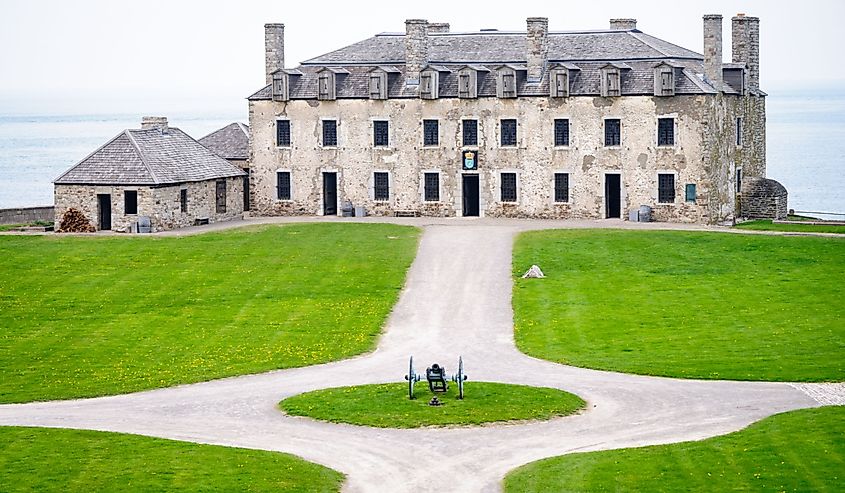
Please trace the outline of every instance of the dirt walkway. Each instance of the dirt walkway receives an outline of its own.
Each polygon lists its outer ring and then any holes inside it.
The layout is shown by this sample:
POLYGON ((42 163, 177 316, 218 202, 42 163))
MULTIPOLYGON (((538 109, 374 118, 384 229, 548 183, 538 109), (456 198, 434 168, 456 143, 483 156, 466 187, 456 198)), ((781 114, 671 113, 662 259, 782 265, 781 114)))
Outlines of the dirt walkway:
MULTIPOLYGON (((517 351, 513 343, 510 268, 513 237, 521 230, 561 226, 561 222, 437 219, 401 221, 408 224, 425 225, 419 252, 377 350, 372 354, 330 364, 227 379, 127 395, 84 400, 0 406, 0 424, 77 428, 133 433, 188 441, 289 452, 348 474, 344 492, 476 492, 499 491, 502 477, 512 468, 537 459, 571 452, 693 440, 734 431, 773 413, 819 405, 808 390, 783 383, 696 381, 646 377, 568 367, 530 358, 517 351), (538 423, 447 429, 390 430, 331 424, 284 416, 275 407, 284 397, 319 388, 402 380, 411 353, 420 367, 436 361, 452 366, 462 354, 471 380, 550 386, 578 394, 589 402, 586 413, 538 423)), ((626 226, 622 223, 583 221, 588 225, 626 226)), ((471 382, 466 386, 471 399, 471 382)))

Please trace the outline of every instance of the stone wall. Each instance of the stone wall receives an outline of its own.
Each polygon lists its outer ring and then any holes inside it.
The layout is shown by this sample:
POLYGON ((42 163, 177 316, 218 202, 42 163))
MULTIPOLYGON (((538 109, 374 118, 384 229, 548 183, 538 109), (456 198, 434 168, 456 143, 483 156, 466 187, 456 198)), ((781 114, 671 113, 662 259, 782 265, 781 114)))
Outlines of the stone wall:
POLYGON ((72 207, 81 211, 95 227, 99 227, 97 194, 111 194, 111 231, 128 231, 141 215, 150 217, 153 231, 161 231, 193 225, 197 219, 208 219, 210 223, 243 217, 243 177, 227 178, 226 213, 216 213, 216 180, 212 180, 158 187, 138 186, 54 185, 55 205, 55 221, 57 225, 66 211, 72 207), (138 194, 137 214, 125 214, 124 209, 125 205, 124 190, 135 190, 138 194), (188 209, 186 213, 181 212, 180 194, 182 189, 187 189, 188 209))
POLYGON ((482 216, 557 218, 605 218, 604 180, 607 173, 621 174, 622 217, 642 204, 653 206, 657 220, 714 223, 734 217, 735 207, 733 169, 736 163, 756 159, 765 171, 765 158, 757 153, 757 137, 747 139, 752 144, 738 149, 734 142, 734 122, 737 111, 747 111, 747 97, 713 95, 660 98, 649 96, 497 99, 493 98, 420 100, 416 99, 250 102, 250 123, 253 134, 250 160, 252 204, 256 215, 322 214, 322 172, 338 173, 338 203, 348 200, 372 214, 390 214, 396 210, 413 210, 437 216, 462 215, 461 119, 478 119, 478 148, 479 157, 480 207, 482 216), (438 203, 424 203, 421 182, 425 172, 439 171, 442 191, 438 203), (657 173, 675 174, 675 203, 657 205, 657 173), (657 118, 675 117, 675 146, 657 147, 657 118), (372 184, 374 170, 390 173, 390 199, 386 202, 373 201, 372 184), (553 181, 555 172, 570 173, 570 200, 566 204, 553 203, 553 181), (622 146, 604 147, 604 122, 607 117, 622 119, 622 146), (321 119, 337 119, 339 145, 335 148, 320 147, 321 119), (518 119, 517 147, 500 147, 500 122, 504 118, 518 119), (499 192, 502 172, 517 173, 517 202, 503 203, 499 192), (390 123, 390 147, 372 147, 373 119, 387 119, 390 123), (292 201, 276 201, 276 170, 292 172, 292 201), (422 119, 439 119, 440 146, 422 146, 422 119), (278 117, 291 120, 292 147, 278 148, 275 144, 275 122, 278 117), (557 148, 553 145, 554 118, 570 119, 570 146, 557 148), (694 203, 684 202, 684 186, 695 183, 698 194, 694 203))
POLYGON ((54 221, 54 206, 44 206, 42 207, 34 207, 18 208, 0 209, 0 224, 24 224, 36 221, 54 221))

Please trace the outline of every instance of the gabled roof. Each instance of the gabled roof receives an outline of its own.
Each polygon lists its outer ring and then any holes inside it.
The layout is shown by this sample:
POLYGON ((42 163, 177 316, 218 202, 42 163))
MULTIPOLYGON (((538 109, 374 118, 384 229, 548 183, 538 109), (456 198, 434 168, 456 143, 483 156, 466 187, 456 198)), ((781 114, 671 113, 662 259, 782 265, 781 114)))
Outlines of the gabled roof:
POLYGON ((198 142, 219 156, 225 159, 238 160, 247 160, 249 155, 249 126, 237 122, 228 125, 198 140, 198 142))
POLYGON ((223 159, 177 128, 171 127, 164 129, 158 128, 125 130, 54 180, 54 184, 127 185, 159 185, 201 181, 246 175, 243 171, 223 159))

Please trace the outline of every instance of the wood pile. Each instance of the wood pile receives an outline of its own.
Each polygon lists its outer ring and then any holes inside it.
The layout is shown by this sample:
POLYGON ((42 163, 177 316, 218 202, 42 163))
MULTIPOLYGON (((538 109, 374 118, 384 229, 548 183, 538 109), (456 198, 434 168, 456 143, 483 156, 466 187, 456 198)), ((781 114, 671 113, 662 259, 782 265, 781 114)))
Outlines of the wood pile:
POLYGON ((62 233, 91 233, 96 232, 96 228, 89 222, 82 212, 74 208, 69 208, 63 215, 57 232, 62 233))

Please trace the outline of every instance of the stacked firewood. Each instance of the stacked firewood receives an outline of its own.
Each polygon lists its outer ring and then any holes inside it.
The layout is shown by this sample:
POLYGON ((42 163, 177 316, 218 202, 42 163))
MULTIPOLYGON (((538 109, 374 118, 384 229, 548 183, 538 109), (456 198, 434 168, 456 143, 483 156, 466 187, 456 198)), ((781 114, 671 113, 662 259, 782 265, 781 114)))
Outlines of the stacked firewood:
POLYGON ((88 233, 95 232, 96 228, 91 224, 82 212, 74 208, 69 208, 63 215, 57 232, 64 233, 88 233))

